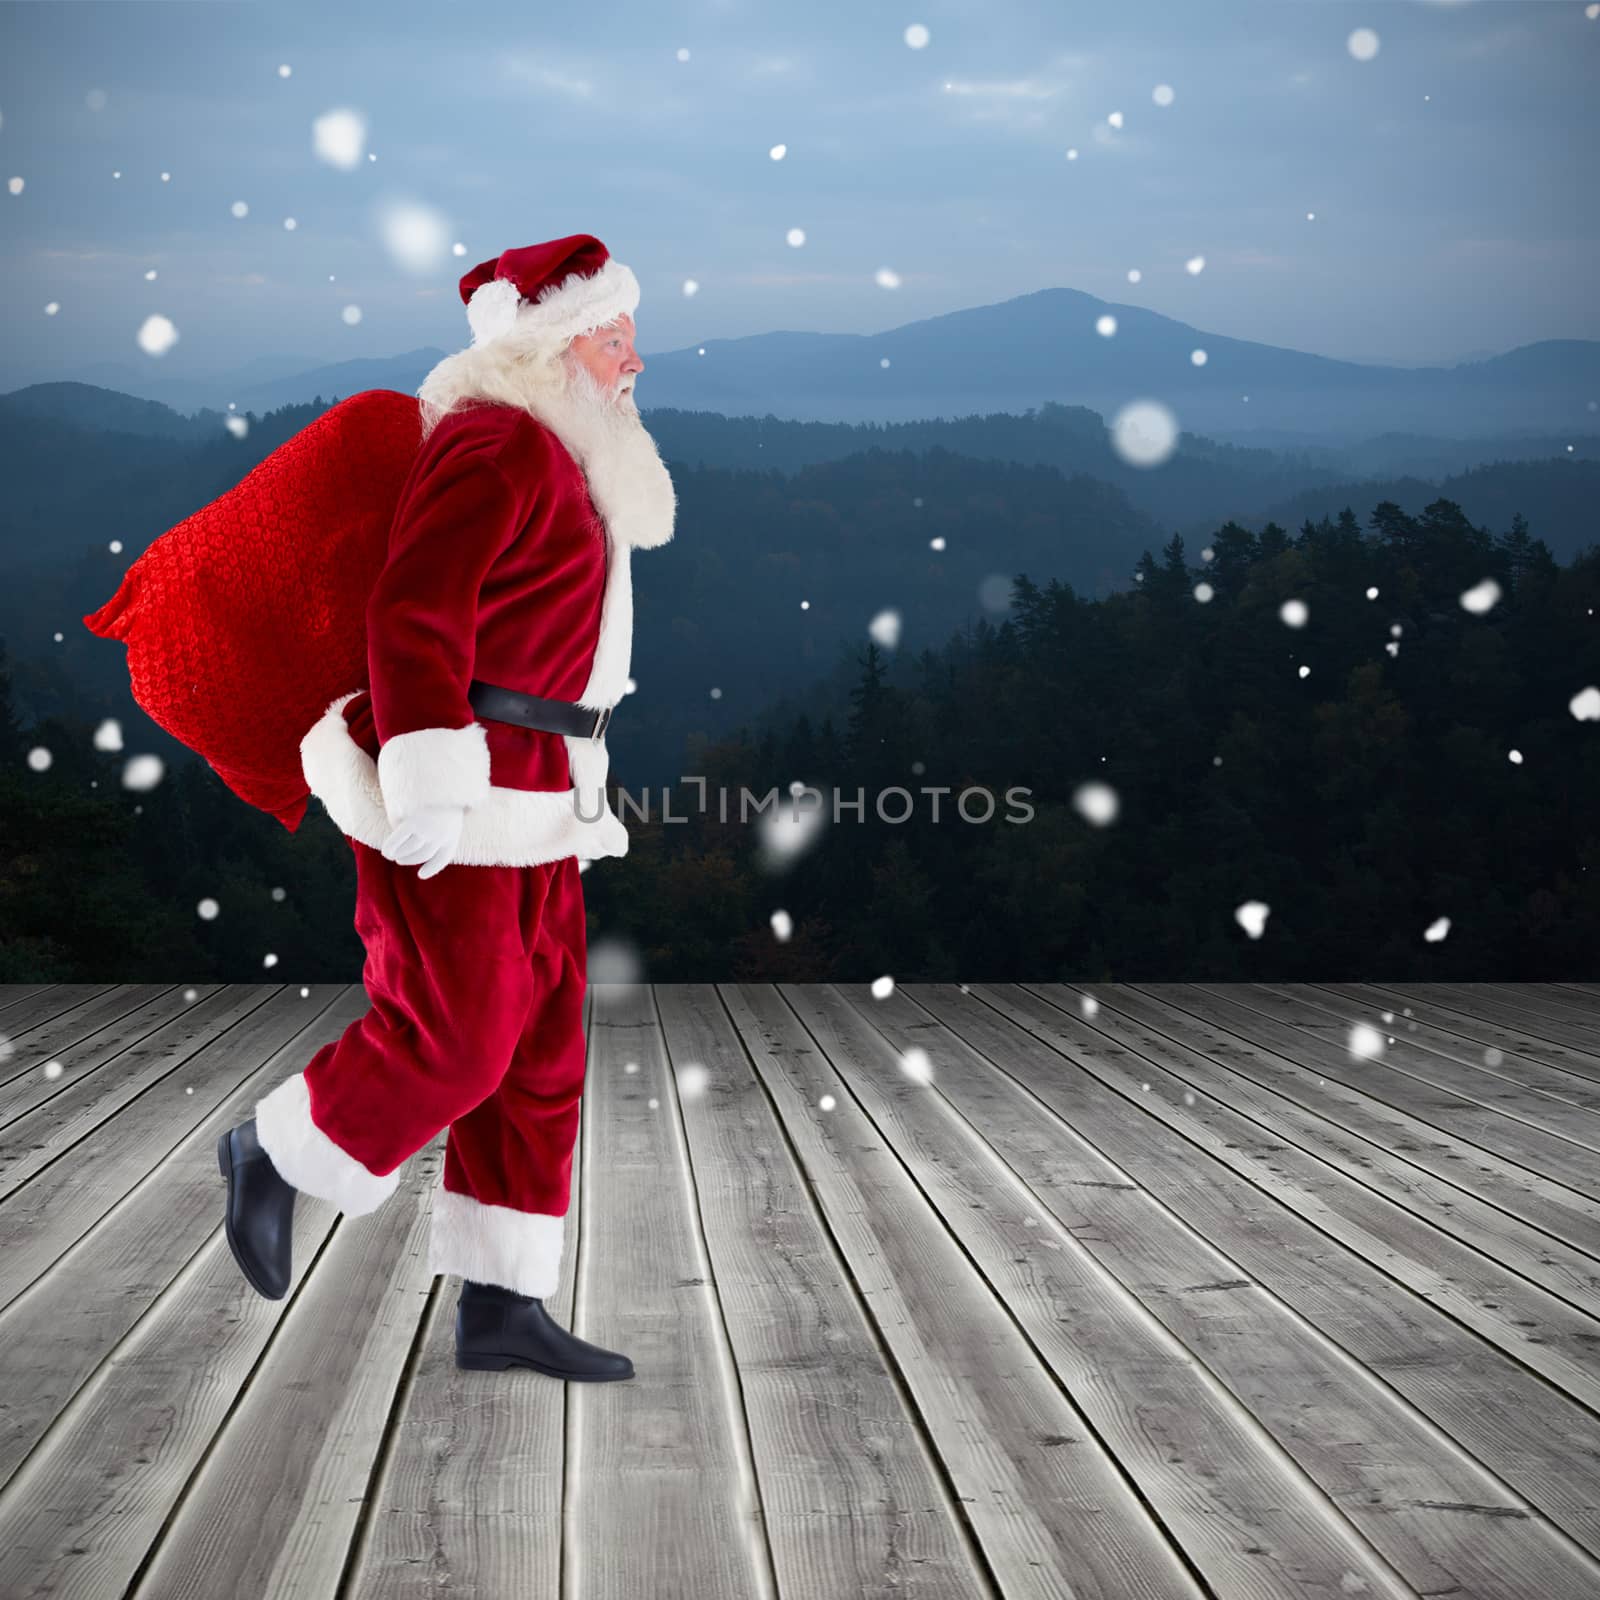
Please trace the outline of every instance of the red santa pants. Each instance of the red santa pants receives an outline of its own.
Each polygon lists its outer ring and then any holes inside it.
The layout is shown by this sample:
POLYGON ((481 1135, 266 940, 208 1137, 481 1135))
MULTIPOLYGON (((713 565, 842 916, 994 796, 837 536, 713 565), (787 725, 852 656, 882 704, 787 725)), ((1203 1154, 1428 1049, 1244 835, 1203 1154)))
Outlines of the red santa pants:
POLYGON ((578 857, 525 866, 450 865, 424 881, 417 866, 392 863, 378 850, 351 838, 357 864, 356 926, 367 951, 363 977, 371 1008, 256 1105, 257 1137, 281 1175, 295 1187, 359 1216, 376 1208, 397 1187, 400 1164, 447 1129, 442 1185, 433 1198, 429 1268, 545 1299, 556 1290, 586 1060, 582 1015, 586 983, 585 914, 578 857))

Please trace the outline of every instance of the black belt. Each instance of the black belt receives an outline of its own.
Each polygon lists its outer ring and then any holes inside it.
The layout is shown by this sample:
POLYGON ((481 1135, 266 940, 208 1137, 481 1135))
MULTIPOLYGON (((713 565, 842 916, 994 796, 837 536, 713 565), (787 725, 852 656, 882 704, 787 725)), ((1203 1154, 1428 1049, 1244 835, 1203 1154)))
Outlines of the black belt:
POLYGON ((572 702, 532 695, 471 679, 466 698, 479 716, 536 729, 598 740, 603 736, 612 714, 609 707, 597 712, 572 702))

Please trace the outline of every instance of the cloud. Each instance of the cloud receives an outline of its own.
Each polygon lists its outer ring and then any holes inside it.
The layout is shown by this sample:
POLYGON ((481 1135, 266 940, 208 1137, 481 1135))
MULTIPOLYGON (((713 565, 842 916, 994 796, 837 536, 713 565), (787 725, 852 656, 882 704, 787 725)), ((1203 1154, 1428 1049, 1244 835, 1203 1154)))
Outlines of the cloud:
POLYGON ((1214 266, 1232 266, 1241 268, 1304 272, 1306 264, 1302 258, 1247 248, 1214 250, 1207 253, 1208 263, 1214 266))
POLYGON ((809 69, 803 69, 795 59, 787 57, 760 57, 751 63, 745 75, 750 79, 769 79, 773 77, 793 77, 800 73, 810 77, 809 69))
POLYGON ((1502 56, 1514 53, 1533 42, 1534 36, 1527 27, 1517 24, 1508 25, 1456 41, 1448 52, 1458 59, 1498 61, 1502 56))
POLYGON ((1553 239, 1521 238, 1463 237, 1447 241, 1440 253, 1447 259, 1455 259, 1480 264, 1489 264, 1497 260, 1512 263, 1546 263, 1563 259, 1571 252, 1571 242, 1553 239))
POLYGON ((154 252, 146 251, 132 253, 113 250, 86 250, 52 249, 39 249, 33 253, 37 259, 81 262, 105 260, 121 262, 147 269, 153 260, 158 259, 154 252))
POLYGON ((972 82, 957 80, 946 80, 943 85, 944 92, 964 96, 981 96, 1020 99, 1043 99, 1052 97, 1057 91, 1056 87, 1033 79, 1019 79, 1010 81, 972 82))
POLYGON ((577 100, 588 101, 595 97, 594 85, 590 80, 544 65, 530 57, 507 53, 500 58, 504 76, 514 81, 553 91, 577 100))
POLYGON ((820 283, 858 285, 871 282, 871 272, 864 271, 860 273, 797 272, 737 273, 726 276, 728 282, 766 287, 791 287, 799 285, 820 283))
POLYGON ((1082 53, 1059 53, 1040 70, 1017 77, 991 79, 953 78, 941 80, 940 93, 958 104, 964 122, 996 121, 1020 129, 1032 129, 1050 121, 1056 102, 1072 98, 1080 83, 1094 69, 1094 58, 1082 53))

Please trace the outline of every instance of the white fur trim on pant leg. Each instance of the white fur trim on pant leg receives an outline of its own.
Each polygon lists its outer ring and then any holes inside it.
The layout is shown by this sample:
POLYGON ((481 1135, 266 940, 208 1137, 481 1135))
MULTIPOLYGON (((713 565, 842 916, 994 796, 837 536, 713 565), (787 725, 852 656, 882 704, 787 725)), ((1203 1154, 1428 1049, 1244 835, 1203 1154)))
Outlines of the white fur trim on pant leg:
POLYGON ((394 736, 381 744, 376 762, 378 783, 390 825, 395 825, 421 807, 450 805, 477 806, 487 797, 490 788, 491 764, 485 725, 475 722, 461 728, 425 728, 394 736))
POLYGON ((544 1300, 558 1288, 565 1216, 522 1212, 506 1206, 484 1203, 442 1187, 435 1189, 429 1235, 429 1273, 454 1274, 474 1282, 495 1285, 544 1300))
POLYGON ((283 1082, 257 1103, 255 1112, 257 1140, 282 1178, 299 1191, 335 1204, 344 1214, 355 1216, 372 1212, 397 1189, 400 1169, 379 1176, 333 1142, 312 1120, 309 1088, 302 1070, 283 1082))

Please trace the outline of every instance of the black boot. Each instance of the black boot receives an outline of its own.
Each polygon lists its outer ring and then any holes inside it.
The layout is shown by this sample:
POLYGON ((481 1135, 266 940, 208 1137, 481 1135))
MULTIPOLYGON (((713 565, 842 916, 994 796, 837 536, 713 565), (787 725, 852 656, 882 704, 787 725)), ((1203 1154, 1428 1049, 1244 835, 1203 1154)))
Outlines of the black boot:
POLYGON ((523 1296, 505 1288, 464 1280, 456 1318, 457 1366, 464 1369, 500 1371, 520 1367, 570 1381, 602 1382, 634 1377, 634 1368, 628 1356, 583 1341, 552 1321, 539 1298, 523 1296))
POLYGON ((235 1259, 251 1286, 268 1299, 282 1299, 287 1292, 291 1274, 293 1208, 298 1191, 279 1175, 257 1138, 255 1116, 220 1137, 217 1148, 219 1168, 228 1182, 225 1222, 227 1239, 235 1259))

